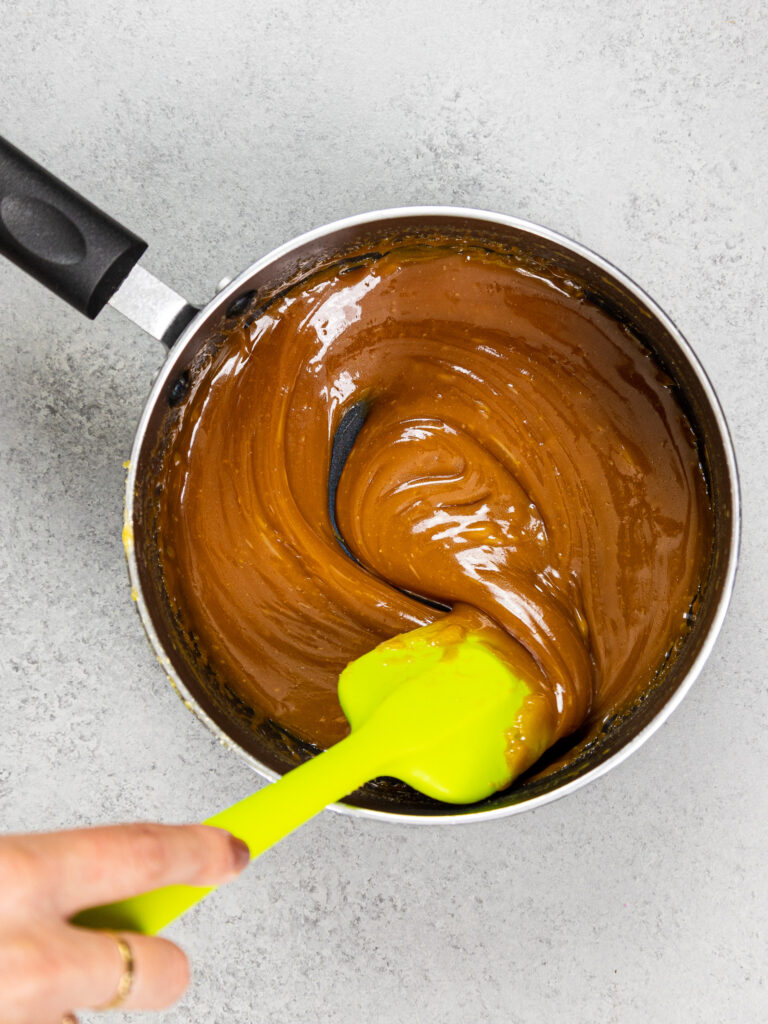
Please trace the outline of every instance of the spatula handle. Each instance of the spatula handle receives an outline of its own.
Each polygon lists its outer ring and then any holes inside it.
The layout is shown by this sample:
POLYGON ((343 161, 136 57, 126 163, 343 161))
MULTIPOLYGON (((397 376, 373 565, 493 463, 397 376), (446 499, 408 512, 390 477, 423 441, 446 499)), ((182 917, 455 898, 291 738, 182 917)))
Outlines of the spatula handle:
MULTIPOLYGON (((203 822, 229 831, 248 845, 253 859, 329 805, 342 798, 382 772, 385 753, 379 744, 371 743, 364 726, 327 751, 294 769, 278 780, 203 822)), ((170 886, 115 903, 87 910, 74 917, 73 923, 85 927, 139 932, 149 935, 155 934, 214 890, 206 887, 170 886)))

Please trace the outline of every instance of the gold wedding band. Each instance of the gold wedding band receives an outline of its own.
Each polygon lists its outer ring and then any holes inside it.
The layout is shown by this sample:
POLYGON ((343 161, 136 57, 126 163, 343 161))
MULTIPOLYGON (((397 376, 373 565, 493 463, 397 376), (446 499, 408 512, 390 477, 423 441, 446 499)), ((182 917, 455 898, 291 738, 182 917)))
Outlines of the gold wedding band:
POLYGON ((134 978, 134 960, 131 948, 127 941, 114 932, 105 932, 116 941, 122 958, 122 971, 114 998, 106 1004, 94 1008, 100 1011, 115 1009, 122 1005, 127 998, 131 990, 134 978))

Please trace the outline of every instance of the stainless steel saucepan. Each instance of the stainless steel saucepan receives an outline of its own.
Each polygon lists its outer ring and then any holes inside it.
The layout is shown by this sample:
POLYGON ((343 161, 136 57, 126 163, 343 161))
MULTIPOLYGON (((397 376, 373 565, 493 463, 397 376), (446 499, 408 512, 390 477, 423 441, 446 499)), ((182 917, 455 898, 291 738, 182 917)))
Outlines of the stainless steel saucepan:
POLYGON ((577 738, 571 763, 543 777, 530 779, 477 805, 459 809, 434 802, 391 780, 373 782, 338 806, 337 810, 379 818, 427 823, 476 821, 509 815, 557 799, 604 774, 636 750, 669 716, 697 678, 721 628, 733 587, 739 543, 740 509, 736 462, 725 419, 712 386, 692 350, 670 319, 636 284, 601 257, 557 233, 513 217, 471 209, 444 207, 404 207, 354 216, 303 234, 256 261, 198 311, 138 263, 147 245, 0 138, 0 251, 91 319, 108 303, 170 349, 151 391, 135 437, 126 486, 124 537, 130 578, 141 620, 164 671, 186 705, 227 745, 264 777, 272 780, 311 754, 311 750, 271 722, 253 725, 251 710, 212 678, 182 638, 168 606, 159 566, 153 509, 156 470, 168 431, 197 371, 221 342, 228 326, 320 266, 373 251, 383 242, 438 236, 474 241, 498 250, 521 253, 567 273, 597 303, 625 323, 645 342, 677 387, 678 397, 696 432, 714 509, 715 522, 713 559, 688 632, 674 658, 661 668, 655 684, 630 708, 607 723, 599 737, 577 738))

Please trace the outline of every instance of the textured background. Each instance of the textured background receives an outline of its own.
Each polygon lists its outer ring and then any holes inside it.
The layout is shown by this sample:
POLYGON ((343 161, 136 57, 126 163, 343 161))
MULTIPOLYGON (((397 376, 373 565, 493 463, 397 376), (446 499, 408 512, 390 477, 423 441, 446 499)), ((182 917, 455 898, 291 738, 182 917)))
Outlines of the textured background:
MULTIPOLYGON (((206 300, 217 281, 296 233, 340 216, 384 206, 428 202, 478 206, 527 217, 577 238, 621 266, 656 298, 690 338, 721 396, 740 458, 745 511, 741 566, 731 611, 709 666, 671 721, 636 755, 595 785, 531 814, 472 828, 389 827, 325 813, 171 930, 193 958, 194 981, 184 1000, 161 1018, 168 1024, 253 1022, 525 1024, 765 1021, 767 716, 766 457, 767 202, 766 57, 768 21, 746 0, 665 0, 574 3, 490 0, 293 3, 195 0, 126 4, 112 0, 2 0, 0 81, 1 131, 152 242, 144 264, 195 301, 206 300)), ((129 599, 120 541, 123 459, 163 351, 110 309, 90 324, 5 263, 0 269, 0 828, 18 830, 137 818, 196 820, 252 790, 255 776, 216 744, 175 698, 150 652, 129 599)))

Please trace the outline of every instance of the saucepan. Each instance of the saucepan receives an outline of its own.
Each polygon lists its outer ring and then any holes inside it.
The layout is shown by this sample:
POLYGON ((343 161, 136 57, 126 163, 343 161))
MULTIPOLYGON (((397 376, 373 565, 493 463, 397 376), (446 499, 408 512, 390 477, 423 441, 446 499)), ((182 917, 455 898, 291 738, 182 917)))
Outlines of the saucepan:
POLYGON ((666 314, 630 279, 597 254, 555 232, 514 217, 472 209, 434 206, 396 208, 353 216, 302 234, 261 258, 226 285, 201 310, 194 307, 139 263, 147 245, 9 144, 0 140, 0 251, 91 319, 109 303, 169 349, 146 403, 134 441, 126 481, 124 539, 132 593, 147 636, 168 679, 187 707, 226 745, 270 781, 313 754, 313 750, 269 720, 255 723, 252 710, 211 676, 180 633, 164 591, 153 515, 155 482, 166 436, 195 376, 235 322, 321 266, 376 250, 377 243, 433 236, 455 238, 540 259, 579 283, 588 297, 626 325, 644 342, 676 386, 678 398, 695 432, 714 512, 714 541, 711 561, 688 632, 649 688, 630 707, 605 722, 599 735, 573 739, 574 749, 561 767, 525 780, 479 804, 458 808, 429 800, 393 780, 376 780, 335 807, 339 811, 382 819, 425 823, 481 821, 530 809, 567 794, 606 773, 636 750, 668 717, 694 683, 716 641, 733 588, 739 544, 740 506, 736 461, 724 416, 713 388, 692 349, 666 314))

